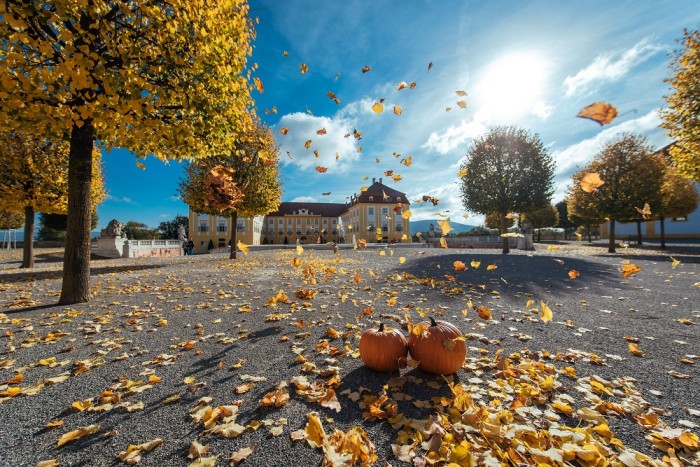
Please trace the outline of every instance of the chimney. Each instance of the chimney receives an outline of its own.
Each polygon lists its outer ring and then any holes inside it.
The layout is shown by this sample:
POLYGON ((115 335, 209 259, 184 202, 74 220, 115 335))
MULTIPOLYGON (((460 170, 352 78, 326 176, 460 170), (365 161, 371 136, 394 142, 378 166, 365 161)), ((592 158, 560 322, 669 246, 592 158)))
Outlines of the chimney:
POLYGON ((382 184, 382 179, 380 176, 379 181, 379 183, 382 184))
POLYGON ((373 184, 377 181, 376 180, 373 176, 372 182, 373 184))

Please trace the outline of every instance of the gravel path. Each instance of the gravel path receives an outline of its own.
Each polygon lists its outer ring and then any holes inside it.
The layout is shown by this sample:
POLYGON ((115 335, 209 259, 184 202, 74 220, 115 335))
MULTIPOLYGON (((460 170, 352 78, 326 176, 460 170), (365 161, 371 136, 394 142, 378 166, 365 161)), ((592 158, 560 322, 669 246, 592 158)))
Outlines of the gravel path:
MULTIPOLYGON (((395 455, 391 445, 411 444, 402 437, 410 420, 435 420, 436 407, 447 405, 452 395, 447 381, 410 367, 389 375, 368 371, 356 354, 360 334, 375 321, 420 322, 420 315, 441 317, 457 325, 467 335, 467 360, 453 380, 467 387, 477 405, 512 413, 517 435, 500 434, 499 440, 529 436, 517 430, 551 430, 557 425, 599 427, 588 412, 593 392, 611 411, 603 416, 613 436, 594 438, 616 453, 632 452, 660 461, 671 445, 684 462, 698 462, 697 438, 700 409, 698 390, 700 355, 700 248, 693 246, 671 248, 670 252, 629 248, 610 256, 602 247, 571 242, 552 250, 539 244, 536 251, 502 255, 494 250, 382 249, 327 251, 252 251, 233 262, 219 254, 169 259, 93 260, 92 299, 88 305, 55 306, 60 288, 60 255, 56 250, 38 251, 37 267, 32 271, 19 270, 17 252, 0 253, 0 465, 19 466, 55 459, 58 465, 121 465, 117 455, 129 447, 160 438, 163 444, 143 454, 139 465, 186 465, 193 440, 208 447, 197 465, 228 465, 232 453, 244 448, 254 448, 243 465, 322 465, 325 450, 291 438, 307 425, 309 412, 317 412, 327 435, 361 426, 374 445, 379 465, 405 465, 402 459, 421 465, 431 442, 416 443, 412 456, 395 455), (236 423, 244 432, 228 439, 192 417, 197 408, 207 405, 237 412, 236 423), (361 415, 386 386, 404 421, 368 420, 361 415), (296 390, 301 375, 335 390, 340 411, 296 390), (96 424, 95 432, 57 448, 57 441, 67 432, 96 424), (276 391, 291 398, 275 407, 260 406, 265 394, 276 391), (527 395, 526 410, 515 410, 530 379, 543 394, 527 395), (619 272, 625 260, 642 270, 625 280, 619 272), (541 301, 553 310, 552 322, 540 321, 541 301), (656 449, 647 437, 656 431, 667 437, 656 449), (487 307, 493 319, 482 319, 470 305, 487 307), (556 378, 552 389, 540 377, 551 368, 556 378), (270 301, 281 289, 290 300, 271 306, 270 301), (567 402, 573 412, 551 410, 552 402, 567 402), (296 298, 299 290, 315 291, 315 297, 296 298), (455 260, 469 266, 463 273, 454 270, 455 260), (632 355, 629 344, 635 344, 643 356, 632 355), (611 414, 619 406, 627 409, 619 415, 611 414), (682 261, 675 268, 670 257, 682 261), (570 280, 572 269, 581 275, 570 280)), ((480 434, 469 434, 479 464, 497 454, 480 445, 480 434)), ((455 459, 456 454, 444 454, 449 440, 439 433, 434 456, 455 459)), ((581 453, 568 463, 584 462, 581 453)))

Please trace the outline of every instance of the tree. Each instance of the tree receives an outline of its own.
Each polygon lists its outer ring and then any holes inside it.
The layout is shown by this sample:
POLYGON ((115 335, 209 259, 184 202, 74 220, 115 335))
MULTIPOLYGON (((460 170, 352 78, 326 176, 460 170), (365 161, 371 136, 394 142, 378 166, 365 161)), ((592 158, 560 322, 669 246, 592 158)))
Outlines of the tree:
POLYGON ((505 230, 502 230, 503 226, 501 220, 500 212, 493 212, 486 215, 484 221, 484 226, 489 229, 493 229, 497 230, 499 234, 506 233, 508 229, 512 228, 515 224, 515 217, 511 216, 506 218, 505 230))
MULTIPOLYGON (((34 266, 33 248, 35 213, 39 211, 46 213, 65 213, 67 209, 68 187, 67 181, 68 169, 68 145, 61 142, 57 143, 41 138, 16 132, 0 132, 0 143, 4 151, 3 157, 0 161, 0 173, 4 174, 0 181, 0 208, 24 212, 25 223, 24 228, 23 257, 21 268, 30 268, 34 266)), ((92 210, 104 199, 105 193, 103 187, 100 152, 93 147, 91 168, 94 181, 91 192, 90 201, 92 210)))
POLYGON ((195 211, 201 213, 231 217, 231 246, 230 259, 236 259, 236 234, 238 217, 252 217, 266 214, 275 210, 279 207, 282 192, 278 169, 278 152, 272 132, 259 121, 247 141, 241 141, 234 152, 226 156, 211 156, 204 161, 188 165, 185 169, 186 176, 179 184, 179 193, 183 200, 195 211))
POLYGON ((106 148, 120 147, 128 149, 141 159, 151 154, 163 160, 190 158, 198 155, 229 153, 237 139, 250 126, 251 86, 248 81, 253 67, 244 74, 254 32, 245 0, 172 0, 168 2, 133 0, 118 2, 76 2, 72 0, 8 0, 0 3, 0 77, 0 129, 22 129, 35 134, 60 137, 69 134, 68 219, 60 304, 85 302, 89 300, 90 214, 90 196, 92 180, 92 147, 96 140, 106 148))
POLYGON ((538 237, 537 241, 541 242, 541 229, 548 227, 556 227, 559 222, 559 213, 556 207, 550 205, 542 208, 522 213, 520 220, 522 222, 526 219, 530 221, 533 229, 537 229, 538 237))
POLYGON ((188 217, 177 214, 173 220, 168 221, 160 223, 158 229, 160 232, 160 239, 174 239, 178 238, 180 226, 183 226, 185 230, 185 237, 189 238, 189 221, 188 217))
POLYGON ((568 238, 568 230, 577 226, 574 223, 570 221, 568 214, 567 202, 566 199, 555 204, 555 208, 557 209, 559 217, 558 227, 562 228, 564 231, 564 239, 567 240, 568 238))
POLYGON ((659 208, 655 213, 660 222, 661 238, 661 248, 665 250, 665 219, 668 217, 677 217, 686 216, 693 212, 697 208, 698 200, 698 195, 692 182, 680 174, 678 170, 675 166, 670 164, 661 156, 655 156, 661 158, 665 165, 665 169, 662 181, 661 190, 661 202, 659 208))
MULTIPOLYGON (((469 150, 466 163, 461 168, 467 170, 467 175, 461 178, 463 204, 467 210, 485 215, 495 212, 501 216, 501 231, 507 230, 507 220, 505 216, 510 212, 522 212, 548 205, 551 199, 554 162, 537 135, 532 135, 524 130, 513 127, 496 127, 475 140, 469 150)), ((509 253, 508 239, 503 237, 503 253, 509 253)))
POLYGON ((673 76, 665 80, 672 87, 672 92, 669 96, 665 96, 668 108, 661 112, 662 127, 668 130, 670 137, 676 141, 669 149, 670 154, 674 161, 679 173, 688 178, 700 183, 700 34, 699 30, 690 31, 683 30, 682 49, 674 51, 672 61, 669 65, 673 76))
MULTIPOLYGON (((65 241, 65 239, 67 228, 67 214, 55 214, 39 213, 39 226, 37 234, 37 239, 47 241, 65 241)), ((97 211, 91 212, 91 230, 94 230, 98 226, 99 218, 97 211)))
POLYGON ((24 213, 20 211, 6 211, 2 210, 4 211, 0 211, 0 230, 4 230, 17 229, 21 228, 24 223, 24 213))
POLYGON ((159 229, 151 228, 146 224, 134 221, 129 221, 124 224, 122 231, 124 236, 131 240, 147 240, 154 239, 159 237, 159 229))
POLYGON ((637 208, 643 208, 645 203, 653 204, 652 211, 657 210, 663 169, 657 158, 650 156, 651 150, 643 136, 627 133, 623 133, 606 144, 587 166, 573 176, 574 184, 570 191, 570 197, 575 201, 568 205, 570 217, 579 216, 588 220, 610 220, 609 237, 609 253, 615 253, 615 221, 634 219, 638 214, 637 208), (590 193, 584 192, 580 186, 581 179, 588 173, 598 173, 604 184, 590 193))
POLYGON ((588 242, 592 241, 590 233, 593 226, 597 226, 605 221, 605 216, 598 210, 593 198, 590 194, 580 189, 579 184, 586 172, 581 171, 573 175, 573 185, 569 186, 567 190, 567 196, 565 200, 567 204, 568 218, 573 225, 579 227, 584 227, 588 237, 588 242))

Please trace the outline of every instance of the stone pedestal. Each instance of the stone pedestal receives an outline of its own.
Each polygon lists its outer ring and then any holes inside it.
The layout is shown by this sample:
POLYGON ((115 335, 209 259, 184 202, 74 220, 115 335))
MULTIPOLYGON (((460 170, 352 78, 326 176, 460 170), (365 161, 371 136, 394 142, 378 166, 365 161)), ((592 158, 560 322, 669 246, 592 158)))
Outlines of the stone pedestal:
POLYGON ((518 249, 527 250, 534 250, 533 235, 531 234, 525 233, 527 234, 523 234, 523 237, 519 237, 518 240, 518 249))
POLYGON ((108 258, 119 258, 123 257, 124 249, 124 245, 128 238, 121 236, 102 236, 92 240, 91 253, 97 256, 108 258))

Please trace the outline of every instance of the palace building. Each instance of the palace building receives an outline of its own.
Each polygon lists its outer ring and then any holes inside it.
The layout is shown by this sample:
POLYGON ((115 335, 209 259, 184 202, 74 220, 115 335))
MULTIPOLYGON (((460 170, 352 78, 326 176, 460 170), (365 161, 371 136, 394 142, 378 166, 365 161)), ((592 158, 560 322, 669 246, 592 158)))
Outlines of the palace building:
MULTIPOLYGON (((348 243, 361 239, 374 243, 381 234, 381 242, 411 242, 409 220, 402 217, 401 212, 409 208, 410 204, 405 194, 384 185, 380 177, 379 180, 373 179, 373 184, 359 194, 353 194, 349 203, 282 202, 277 211, 253 218, 237 218, 236 239, 248 245, 297 243, 304 244, 333 242, 340 243, 348 243), (399 202, 402 206, 398 210, 399 202)), ((231 218, 197 213, 190 208, 189 213, 189 229, 190 237, 195 243, 194 253, 207 253, 210 242, 214 248, 224 248, 228 246, 232 231, 231 218)))

